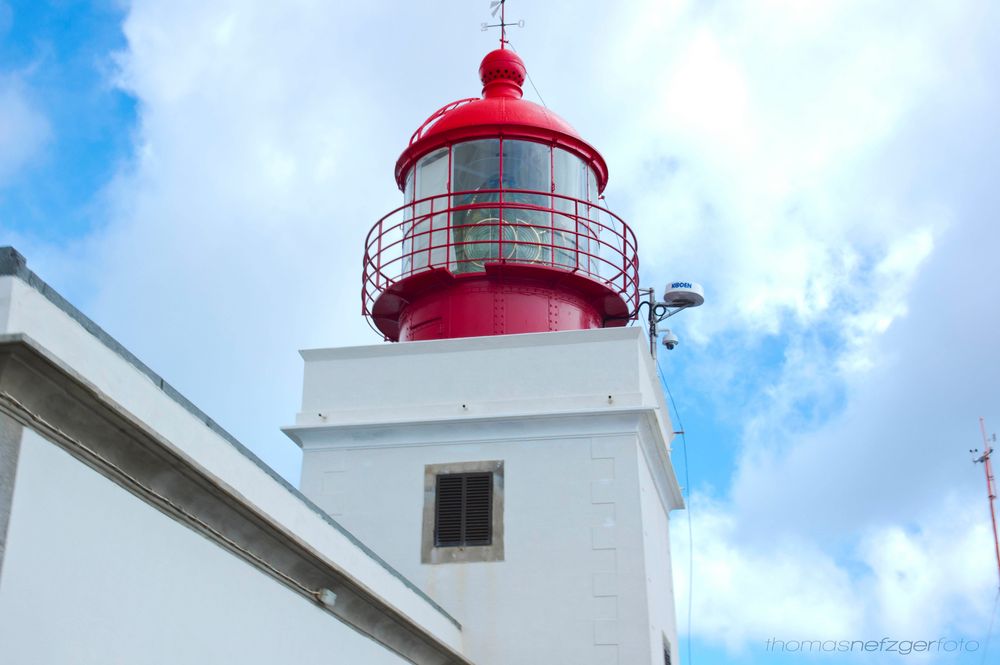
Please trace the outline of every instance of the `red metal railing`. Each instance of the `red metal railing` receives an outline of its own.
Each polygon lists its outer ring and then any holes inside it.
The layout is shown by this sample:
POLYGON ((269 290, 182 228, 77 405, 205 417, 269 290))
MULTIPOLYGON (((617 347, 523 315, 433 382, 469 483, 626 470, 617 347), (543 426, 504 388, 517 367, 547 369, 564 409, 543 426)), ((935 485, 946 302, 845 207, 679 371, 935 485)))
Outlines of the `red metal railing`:
POLYGON ((557 194, 515 189, 482 189, 436 195, 405 204, 386 215, 373 226, 366 239, 363 273, 362 300, 364 314, 369 317, 378 296, 401 280, 431 269, 444 269, 454 274, 484 273, 486 263, 533 265, 582 276, 598 283, 618 294, 632 312, 638 307, 638 260, 635 236, 625 222, 605 208, 590 202, 557 194))

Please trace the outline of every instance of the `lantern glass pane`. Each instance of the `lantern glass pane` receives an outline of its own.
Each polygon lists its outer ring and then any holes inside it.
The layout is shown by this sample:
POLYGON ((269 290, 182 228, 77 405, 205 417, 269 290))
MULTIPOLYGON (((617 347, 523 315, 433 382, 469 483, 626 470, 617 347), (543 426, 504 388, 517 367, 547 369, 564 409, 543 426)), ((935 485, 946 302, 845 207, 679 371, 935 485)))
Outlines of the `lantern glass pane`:
POLYGON ((572 153, 559 148, 553 148, 553 176, 555 193, 571 198, 554 197, 554 209, 559 212, 553 213, 553 262, 556 266, 573 269, 580 269, 587 267, 588 227, 579 220, 589 215, 589 206, 582 202, 586 200, 587 168, 581 159, 572 153), (584 252, 582 257, 579 250, 584 252))
POLYGON ((548 145, 529 141, 505 140, 503 146, 502 172, 504 211, 503 219, 504 223, 503 246, 500 251, 507 262, 552 264, 552 230, 553 216, 550 211, 552 186, 551 165, 551 149, 548 145))
POLYGON ((447 214, 439 212, 447 208, 448 164, 449 151, 447 147, 430 153, 419 160, 416 167, 414 218, 410 233, 411 248, 410 257, 410 271, 447 265, 447 214))
POLYGON ((452 272, 479 272, 484 270, 485 263, 497 260, 499 256, 499 236, 500 232, 499 209, 491 205, 499 201, 500 173, 500 140, 488 139, 455 144, 452 148, 452 204, 454 208, 451 221, 453 252, 449 260, 452 272))

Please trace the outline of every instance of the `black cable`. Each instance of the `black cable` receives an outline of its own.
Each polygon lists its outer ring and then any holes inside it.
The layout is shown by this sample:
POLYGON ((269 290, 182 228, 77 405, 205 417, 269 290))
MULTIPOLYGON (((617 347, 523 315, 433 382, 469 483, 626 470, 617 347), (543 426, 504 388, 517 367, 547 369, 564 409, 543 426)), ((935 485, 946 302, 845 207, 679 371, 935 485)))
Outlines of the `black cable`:
MULTIPOLYGON (((547 109, 547 105, 544 100, 534 83, 530 75, 530 74, 525 67, 526 76, 531 86, 541 102, 543 106, 547 109)), ((516 51, 513 46, 513 45, 508 38, 506 44, 511 47, 511 49, 516 51)))

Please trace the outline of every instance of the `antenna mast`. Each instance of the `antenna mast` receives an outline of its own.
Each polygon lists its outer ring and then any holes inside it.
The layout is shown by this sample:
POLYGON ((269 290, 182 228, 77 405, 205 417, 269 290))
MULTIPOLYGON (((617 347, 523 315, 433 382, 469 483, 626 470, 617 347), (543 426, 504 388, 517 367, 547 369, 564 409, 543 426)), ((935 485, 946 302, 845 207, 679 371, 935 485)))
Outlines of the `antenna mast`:
MULTIPOLYGON (((1000 539, 998 535, 995 507, 996 492, 991 460, 991 454, 993 450, 990 443, 996 441, 996 434, 992 435, 991 439, 987 439, 984 418, 980 417, 979 419, 984 448, 984 452, 981 456, 974 460, 974 463, 983 463, 987 484, 989 507, 993 530, 994 538, 995 551, 998 569, 998 576, 1000 576, 1000 539)), ((980 451, 977 449, 969 451, 975 454, 980 451)))
POLYGON ((500 6, 501 22, 500 20, 501 34, 500 45, 501 49, 505 48, 505 44, 507 43, 506 34, 505 9, 505 0, 499 0, 500 6))

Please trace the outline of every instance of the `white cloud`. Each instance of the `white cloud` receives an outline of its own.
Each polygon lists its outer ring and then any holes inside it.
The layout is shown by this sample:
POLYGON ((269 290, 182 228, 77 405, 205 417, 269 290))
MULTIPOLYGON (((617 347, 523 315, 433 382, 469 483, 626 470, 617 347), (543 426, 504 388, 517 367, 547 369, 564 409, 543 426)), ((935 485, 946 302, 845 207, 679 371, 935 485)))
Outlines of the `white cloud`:
MULTIPOLYGON (((884 636, 901 640, 929 640, 941 637, 983 639, 996 587, 996 565, 992 555, 992 536, 978 511, 969 511, 949 496, 942 508, 922 518, 920 526, 890 525, 868 529, 856 543, 837 555, 807 539, 769 531, 763 534, 766 546, 742 538, 734 516, 725 506, 698 494, 693 501, 695 578, 692 630, 695 636, 738 653, 750 646, 762 647, 768 638, 783 640, 876 640, 884 636)), ((687 607, 687 526, 675 520, 673 532, 677 583, 678 607, 687 607)), ((686 630, 686 612, 679 612, 682 632, 686 630)))
POLYGON ((4 187, 18 171, 39 157, 51 134, 50 126, 44 114, 31 99, 29 92, 19 77, 0 73, 0 188, 4 187))
MULTIPOLYGON (((984 629, 995 580, 979 505, 980 494, 963 451, 973 444, 977 407, 1000 418, 995 390, 984 379, 1000 370, 1000 359, 981 331, 999 322, 997 314, 976 306, 1000 298, 984 268, 999 233, 982 218, 998 205, 994 188, 965 172, 995 169, 998 134, 978 121, 998 100, 978 84, 997 56, 984 25, 985 4, 929 3, 903 16, 891 3, 666 3, 655 8, 637 6, 617 24, 617 42, 603 74, 617 99, 626 99, 611 145, 626 173, 612 171, 612 205, 624 205, 640 239, 648 278, 691 277, 707 284, 708 303, 675 323, 691 341, 687 401, 710 401, 718 419, 741 423, 734 477, 722 500, 696 505, 695 633, 735 650, 781 635, 791 638, 891 630, 896 635, 943 631, 971 634, 984 629), (963 571, 962 584, 948 585, 957 568, 963 571)), ((713 450, 732 447, 704 440, 713 450)))
MULTIPOLYGON (((720 642, 733 651, 741 651, 749 644, 761 645, 769 636, 790 639, 834 638, 858 633, 864 626, 864 612, 857 602, 857 590, 853 588, 850 574, 839 566, 829 555, 810 543, 785 536, 764 549, 747 546, 739 541, 734 516, 722 506, 700 495, 694 498, 695 530, 695 580, 692 630, 696 636, 711 642, 720 642)), ((689 588, 687 574, 687 532, 683 523, 675 520, 673 532, 678 600, 678 607, 686 607, 689 588)), ((679 612, 682 632, 686 630, 686 613, 679 612)))
MULTIPOLYGON (((964 13, 941 4, 930 7, 920 21, 874 21, 870 3, 811 5, 811 10, 790 12, 782 2, 762 5, 721 4, 703 12, 695 9, 672 15, 654 28, 632 32, 648 7, 637 7, 618 31, 630 47, 614 51, 608 70, 644 72, 642 76, 607 77, 619 97, 631 100, 622 109, 621 135, 615 137, 626 172, 614 186, 634 208, 632 216, 656 271, 671 265, 694 272, 709 285, 716 306, 700 314, 700 340, 732 325, 777 333, 784 315, 809 325, 830 314, 830 303, 863 287, 868 263, 886 252, 898 234, 912 231, 913 220, 885 213, 877 201, 860 200, 856 186, 907 113, 929 96, 942 77, 947 42, 964 13), (655 167, 666 158, 675 165, 670 172, 655 167)), ((940 228, 932 219, 923 230, 933 235, 940 228)))
MULTIPOLYGON (((523 7, 529 30, 511 34, 547 102, 604 152, 611 167, 610 207, 628 218, 639 236, 645 280, 688 275, 706 284, 709 303, 678 318, 680 331, 697 343, 680 348, 688 362, 688 396, 742 427, 734 476, 717 503, 696 501, 695 632, 702 637, 723 634, 732 649, 793 631, 958 630, 983 616, 982 527, 965 508, 981 492, 962 453, 975 432, 963 428, 981 413, 1000 424, 994 384, 1000 365, 995 337, 1000 284, 993 273, 999 136, 988 120, 997 106, 987 4, 939 2, 903 11, 896 2, 774 2, 762 3, 649 2, 625 5, 556 2, 523 7), (918 616, 907 608, 937 603, 939 609, 918 616)), ((293 420, 301 387, 297 348, 375 342, 360 318, 359 267, 364 235, 377 218, 400 203, 391 170, 411 131, 440 104, 476 93, 478 59, 492 45, 476 29, 486 8, 462 3, 431 17, 419 3, 139 2, 130 8, 119 83, 138 99, 139 124, 133 162, 110 187, 115 214, 101 231, 71 250, 76 262, 59 264, 68 284, 74 265, 96 285, 87 313, 287 476, 297 476, 297 457, 277 428, 293 420)))

